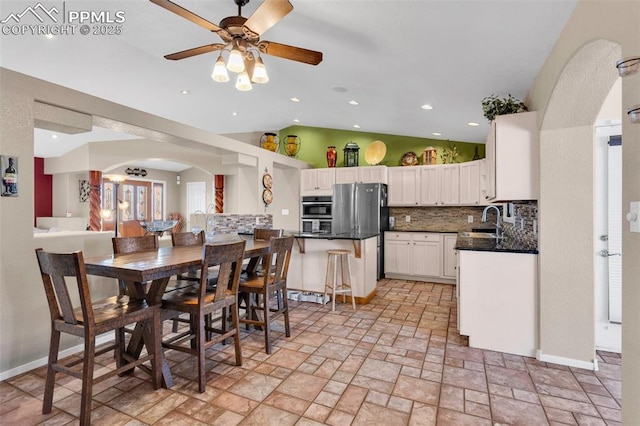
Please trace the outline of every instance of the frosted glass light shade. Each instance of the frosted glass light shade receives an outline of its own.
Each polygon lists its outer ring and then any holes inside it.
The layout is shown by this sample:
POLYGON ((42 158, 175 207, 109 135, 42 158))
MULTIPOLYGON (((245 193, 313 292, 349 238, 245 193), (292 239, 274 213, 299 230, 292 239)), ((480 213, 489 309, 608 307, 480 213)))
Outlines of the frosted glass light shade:
POLYGON ((255 83, 261 84, 268 83, 269 79, 266 68, 263 63, 260 57, 258 57, 255 62, 253 73, 251 81, 255 83))
POLYGON ((214 81, 219 82, 229 82, 229 76, 224 61, 223 57, 220 55, 217 60, 214 66, 213 71, 211 76, 214 81))
POLYGON ((237 90, 242 91, 248 91, 252 89, 252 86, 248 75, 246 71, 242 71, 238 76, 237 81, 235 86, 237 90))
POLYGON ((227 69, 233 72, 240 73, 244 71, 245 67, 243 58, 242 53, 236 46, 231 51, 227 64, 227 69))

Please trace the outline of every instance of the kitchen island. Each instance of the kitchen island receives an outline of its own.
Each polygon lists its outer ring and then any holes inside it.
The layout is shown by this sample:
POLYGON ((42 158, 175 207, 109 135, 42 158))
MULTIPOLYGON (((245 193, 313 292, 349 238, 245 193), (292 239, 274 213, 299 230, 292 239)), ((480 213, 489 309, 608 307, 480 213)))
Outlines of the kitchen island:
POLYGON ((467 237, 460 233, 456 241, 457 264, 458 327, 460 334, 469 337, 469 346, 531 357, 535 356, 538 348, 538 321, 537 249, 521 241, 509 238, 467 237))
POLYGON ((327 264, 327 250, 336 249, 345 249, 351 251, 350 260, 353 296, 358 304, 366 304, 375 296, 377 280, 377 241, 378 233, 342 233, 336 234, 318 233, 284 232, 295 237, 295 241, 289 267, 287 285, 289 290, 295 290, 305 293, 313 293, 320 294, 324 292, 327 264))

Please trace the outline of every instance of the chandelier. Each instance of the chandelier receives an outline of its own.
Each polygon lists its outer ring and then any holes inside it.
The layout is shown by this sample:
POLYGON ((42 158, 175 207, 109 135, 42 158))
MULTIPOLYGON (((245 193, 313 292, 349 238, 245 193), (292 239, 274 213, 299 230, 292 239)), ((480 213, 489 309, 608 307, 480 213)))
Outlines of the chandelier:
POLYGON ((235 37, 224 47, 215 63, 211 76, 214 81, 223 83, 230 81, 228 70, 238 74, 236 81, 235 88, 240 91, 248 91, 252 89, 252 83, 262 84, 267 83, 269 79, 266 68, 261 58, 258 48, 239 37, 235 37), (225 65, 225 60, 223 56, 223 52, 229 52, 228 58, 225 65))

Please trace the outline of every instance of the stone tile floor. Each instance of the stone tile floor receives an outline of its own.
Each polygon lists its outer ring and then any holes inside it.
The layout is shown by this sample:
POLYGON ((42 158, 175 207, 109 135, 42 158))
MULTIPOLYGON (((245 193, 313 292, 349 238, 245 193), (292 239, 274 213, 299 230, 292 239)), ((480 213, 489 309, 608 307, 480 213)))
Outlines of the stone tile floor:
MULTIPOLYGON (((281 320, 274 323, 274 351, 272 355, 264 354, 262 333, 255 331, 243 332, 243 367, 234 366, 233 345, 217 345, 208 351, 207 391, 201 395, 194 380, 195 358, 168 350, 167 355, 176 385, 171 389, 153 390, 147 375, 138 369, 132 376, 112 378, 94 387, 92 424, 97 425, 309 425, 319 424, 344 425, 619 425, 621 421, 621 356, 613 353, 598 352, 600 370, 596 372, 539 362, 532 358, 470 348, 456 330, 456 304, 453 286, 398 280, 383 280, 378 283, 378 294, 368 305, 360 306, 354 313, 349 304, 339 304, 332 314, 329 305, 291 302, 292 337, 285 338, 281 320)), ((43 367, 0 383, 0 425, 53 425, 78 424, 80 381, 58 373, 52 414, 44 416, 41 412, 45 371, 43 367)), ((97 361, 106 368, 113 367, 113 357, 105 354, 97 361)))

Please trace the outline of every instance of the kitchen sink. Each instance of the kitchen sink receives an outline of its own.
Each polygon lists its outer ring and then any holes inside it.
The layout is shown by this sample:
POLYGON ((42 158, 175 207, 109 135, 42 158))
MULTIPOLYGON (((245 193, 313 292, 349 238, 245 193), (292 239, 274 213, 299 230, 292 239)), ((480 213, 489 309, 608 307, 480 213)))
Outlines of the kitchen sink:
POLYGON ((495 233, 485 232, 461 232, 458 234, 462 237, 471 238, 478 238, 495 239, 504 238, 499 236, 495 233))

